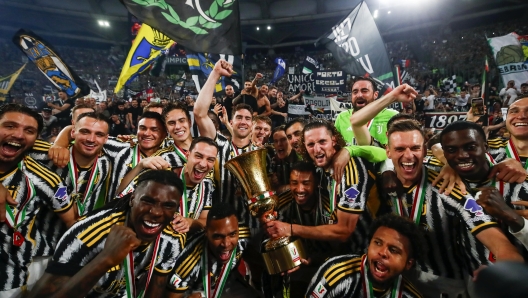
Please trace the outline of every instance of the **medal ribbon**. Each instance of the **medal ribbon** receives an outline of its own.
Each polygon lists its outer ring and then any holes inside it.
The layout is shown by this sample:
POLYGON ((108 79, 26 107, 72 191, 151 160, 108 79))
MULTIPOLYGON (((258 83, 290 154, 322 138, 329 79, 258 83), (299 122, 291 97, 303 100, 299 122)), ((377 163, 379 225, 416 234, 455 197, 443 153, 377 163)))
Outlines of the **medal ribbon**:
MULTIPOLYGON (((496 186, 498 180, 494 179, 492 181, 492 186, 498 189, 502 196, 503 195, 504 197, 504 182, 502 181, 498 181, 498 188, 497 185, 496 186)), ((497 163, 489 153, 486 153, 486 157, 489 162, 491 167, 492 167, 497 163)))
MULTIPOLYGON (((375 298, 375 297, 372 285, 368 277, 368 273, 369 267, 367 263, 367 258, 364 254, 362 258, 361 271, 363 279, 363 288, 366 298, 375 298)), ((390 297, 393 298, 401 298, 403 293, 402 284, 402 275, 400 274, 395 280, 392 287, 390 297)))
MULTIPOLYGON (((85 207, 88 199, 91 195, 95 187, 95 179, 99 171, 98 163, 98 157, 96 157, 93 163, 91 171, 89 178, 87 182, 87 186, 84 194, 82 194, 82 201, 77 196, 76 201, 79 213, 80 216, 84 215, 85 207)), ((75 161, 73 149, 70 149, 70 160, 68 164, 69 174, 70 172, 70 178, 73 186, 73 190, 75 194, 79 194, 79 185, 78 181, 79 177, 79 172, 75 161)))
POLYGON ((139 163, 141 160, 141 153, 139 147, 139 145, 135 145, 133 148, 132 164, 132 168, 135 168, 139 163))
POLYGON ((142 298, 147 290, 152 276, 157 258, 158 253, 158 249, 161 235, 160 233, 154 243, 154 248, 151 261, 149 270, 144 291, 142 291, 137 297, 136 294, 135 280, 134 265, 133 253, 134 252, 130 251, 124 261, 123 267, 125 271, 126 291, 126 298, 142 298))
POLYGON ((177 155, 181 158, 184 163, 187 163, 187 157, 184 150, 175 144, 174 145, 174 150, 177 155))
POLYGON ((331 187, 330 200, 330 214, 333 214, 334 211, 336 206, 337 194, 338 192, 337 181, 332 178, 329 179, 332 179, 331 187))
POLYGON ((26 211, 28 203, 34 198, 36 192, 33 183, 29 179, 27 175, 25 175, 22 169, 23 167, 23 163, 22 161, 17 165, 21 173, 25 177, 27 189, 27 194, 26 198, 20 205, 19 211, 17 212, 16 207, 6 206, 6 214, 7 224, 14 229, 13 236, 13 241, 14 245, 19 246, 21 245, 23 240, 23 236, 16 230, 25 219, 26 215, 26 211), (22 237, 17 240, 16 237, 22 237))
POLYGON ((217 298, 221 297, 222 292, 225 285, 232 267, 232 263, 236 254, 236 246, 232 252, 228 262, 222 265, 221 273, 215 286, 214 291, 211 291, 211 277, 209 273, 209 267, 207 247, 207 243, 205 242, 203 247, 202 266, 203 285, 206 298, 217 298))
POLYGON ((189 213, 193 213, 193 219, 199 219, 199 208, 202 204, 204 196, 204 183, 203 179, 199 184, 196 192, 198 200, 195 205, 194 212, 190 212, 189 207, 187 189, 184 172, 185 173, 186 166, 184 166, 180 174, 180 178, 183 182, 184 188, 180 204, 179 212, 183 217, 187 218, 189 217, 189 213))
MULTIPOLYGON (((506 149, 506 153, 509 158, 513 158, 520 162, 521 162, 521 160, 516 149, 515 150, 515 146, 511 138, 510 138, 507 145, 506 149)), ((526 162, 525 167, 525 168, 528 172, 528 162, 526 162)))
MULTIPOLYGON (((419 226, 421 218, 425 196, 427 184, 427 172, 424 167, 423 171, 420 184, 416 186, 411 213, 409 217, 419 226)), ((392 197, 394 208, 395 206, 395 212, 400 216, 406 216, 405 208, 404 208, 400 198, 396 197, 392 197)))

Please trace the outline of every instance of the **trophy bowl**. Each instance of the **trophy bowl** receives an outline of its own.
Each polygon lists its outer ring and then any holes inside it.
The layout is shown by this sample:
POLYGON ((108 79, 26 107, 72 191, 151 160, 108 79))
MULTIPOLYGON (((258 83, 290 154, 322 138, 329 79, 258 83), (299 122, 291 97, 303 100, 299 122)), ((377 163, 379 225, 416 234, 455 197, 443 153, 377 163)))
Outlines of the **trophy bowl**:
MULTIPOLYGON (((266 149, 259 149, 250 152, 244 153, 228 161, 224 167, 230 171, 239 181, 247 195, 248 199, 248 207, 251 215, 257 218, 263 224, 270 221, 276 220, 274 214, 277 198, 270 185, 266 170, 266 149)), ((263 242, 264 252, 262 254, 269 274, 277 274, 295 268, 301 264, 300 260, 306 258, 305 251, 300 240, 293 237, 281 237, 268 239, 263 242)))

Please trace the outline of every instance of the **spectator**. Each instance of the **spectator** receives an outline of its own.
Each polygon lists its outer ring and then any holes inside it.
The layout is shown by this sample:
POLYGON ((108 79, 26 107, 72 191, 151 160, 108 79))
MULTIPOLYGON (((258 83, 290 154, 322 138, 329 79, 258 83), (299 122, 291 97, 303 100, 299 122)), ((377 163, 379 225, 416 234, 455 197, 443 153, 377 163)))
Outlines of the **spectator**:
POLYGON ((52 109, 48 107, 49 108, 43 108, 41 114, 41 115, 43 119, 43 129, 41 133, 41 138, 45 139, 49 137, 51 133, 51 126, 55 124, 59 125, 58 124, 58 119, 54 116, 52 114, 52 109))
POLYGON ((505 107, 509 107, 512 103, 516 101, 517 98, 520 93, 515 86, 515 81, 511 80, 507 82, 507 86, 502 89, 499 94, 501 97, 503 101, 503 106, 505 107))

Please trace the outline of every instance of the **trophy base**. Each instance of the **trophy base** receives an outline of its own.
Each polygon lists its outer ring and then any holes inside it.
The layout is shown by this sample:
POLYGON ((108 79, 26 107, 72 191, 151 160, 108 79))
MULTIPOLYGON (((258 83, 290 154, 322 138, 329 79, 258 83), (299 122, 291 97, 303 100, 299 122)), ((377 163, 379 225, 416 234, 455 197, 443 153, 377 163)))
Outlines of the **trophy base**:
POLYGON ((272 275, 287 271, 301 265, 301 258, 306 259, 305 251, 302 244, 301 239, 296 239, 282 246, 276 248, 272 250, 268 250, 262 253, 263 258, 265 262, 268 273, 272 275))

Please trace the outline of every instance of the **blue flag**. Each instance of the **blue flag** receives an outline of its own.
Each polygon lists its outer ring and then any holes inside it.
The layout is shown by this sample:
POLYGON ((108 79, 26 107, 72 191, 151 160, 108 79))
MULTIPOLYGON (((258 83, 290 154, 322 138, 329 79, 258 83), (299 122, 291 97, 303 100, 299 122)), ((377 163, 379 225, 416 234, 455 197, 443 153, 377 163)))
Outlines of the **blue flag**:
POLYGON ((275 70, 272 78, 270 82, 270 84, 274 84, 276 82, 284 75, 286 67, 286 65, 285 61, 281 58, 280 57, 275 59, 275 64, 276 62, 277 66, 275 70))

